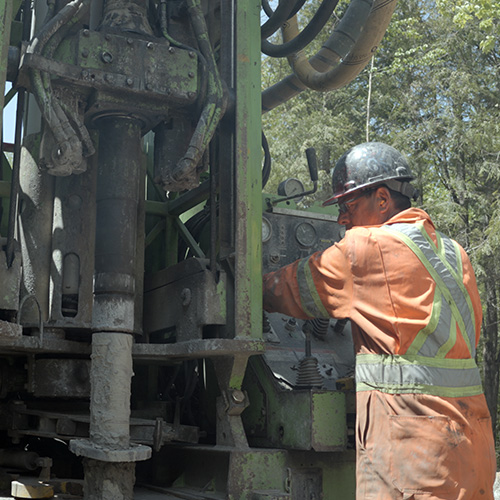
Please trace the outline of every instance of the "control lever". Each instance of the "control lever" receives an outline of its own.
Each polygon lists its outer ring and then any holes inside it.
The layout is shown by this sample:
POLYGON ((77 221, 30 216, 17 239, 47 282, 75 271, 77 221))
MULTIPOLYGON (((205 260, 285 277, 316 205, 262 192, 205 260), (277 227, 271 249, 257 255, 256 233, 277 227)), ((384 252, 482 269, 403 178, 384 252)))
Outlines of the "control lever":
POLYGON ((305 355, 299 362, 296 384, 295 386, 312 388, 313 387, 322 387, 323 383, 323 378, 319 370, 319 363, 317 358, 312 355, 311 344, 311 336, 310 329, 306 328, 304 332, 305 336, 305 355))
POLYGON ((313 187, 311 190, 305 191, 298 193, 293 194, 293 195, 273 200, 267 200, 267 203, 270 209, 271 208, 278 203, 305 196, 316 192, 318 188, 318 177, 317 160, 316 153, 314 148, 306 148, 306 157, 310 174, 310 178, 313 183, 313 187))
POLYGON ((310 178, 313 183, 317 183, 318 179, 317 159, 315 149, 313 148, 307 148, 306 151, 306 155, 310 176, 310 178))

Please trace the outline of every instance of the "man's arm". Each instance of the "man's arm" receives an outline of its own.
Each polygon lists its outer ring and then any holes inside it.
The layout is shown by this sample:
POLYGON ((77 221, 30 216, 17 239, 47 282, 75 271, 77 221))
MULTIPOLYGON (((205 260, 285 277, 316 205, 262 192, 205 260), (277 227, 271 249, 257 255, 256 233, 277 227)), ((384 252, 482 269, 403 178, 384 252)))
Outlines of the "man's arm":
POLYGON ((348 317, 352 298, 352 278, 349 265, 339 245, 335 244, 323 252, 318 252, 307 258, 299 260, 274 272, 265 275, 263 282, 264 309, 270 312, 280 312, 300 319, 333 317, 342 318, 348 317))
POLYGON ((302 307, 299 288, 297 281, 297 269, 300 261, 295 262, 276 271, 264 275, 263 280, 263 305, 265 310, 269 312, 279 312, 297 318, 307 319, 309 316, 304 311, 302 307))

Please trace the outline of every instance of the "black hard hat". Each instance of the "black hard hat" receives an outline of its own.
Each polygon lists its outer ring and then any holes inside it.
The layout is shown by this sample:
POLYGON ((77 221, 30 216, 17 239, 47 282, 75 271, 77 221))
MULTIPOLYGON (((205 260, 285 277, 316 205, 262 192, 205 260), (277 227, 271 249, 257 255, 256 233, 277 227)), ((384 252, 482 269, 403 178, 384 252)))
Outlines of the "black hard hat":
POLYGON ((379 142, 369 142, 355 146, 347 151, 337 162, 333 171, 332 178, 333 196, 323 203, 323 206, 335 204, 348 195, 383 184, 411 199, 417 199, 418 191, 408 183, 414 178, 404 156, 393 147, 379 142))

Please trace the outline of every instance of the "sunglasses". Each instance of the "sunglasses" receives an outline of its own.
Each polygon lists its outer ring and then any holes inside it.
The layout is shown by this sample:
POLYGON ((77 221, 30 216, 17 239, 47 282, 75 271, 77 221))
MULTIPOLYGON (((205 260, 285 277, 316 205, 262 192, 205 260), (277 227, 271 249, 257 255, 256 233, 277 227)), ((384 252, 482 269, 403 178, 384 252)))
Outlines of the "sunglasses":
POLYGON ((338 203, 339 209, 339 213, 344 213, 348 211, 349 209, 349 205, 363 197, 369 195, 375 190, 372 189, 363 191, 358 195, 341 202, 338 203))

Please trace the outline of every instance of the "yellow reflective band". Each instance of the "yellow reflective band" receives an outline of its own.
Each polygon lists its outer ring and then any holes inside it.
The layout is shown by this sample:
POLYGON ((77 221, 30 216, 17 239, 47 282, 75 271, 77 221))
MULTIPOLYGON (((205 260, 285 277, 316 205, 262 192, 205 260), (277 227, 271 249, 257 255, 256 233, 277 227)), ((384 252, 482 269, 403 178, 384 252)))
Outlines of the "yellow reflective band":
POLYGON ((447 397, 460 397, 476 395, 483 393, 479 371, 473 359, 438 359, 424 356, 360 354, 356 356, 356 385, 357 391, 376 390, 391 394, 407 394, 411 393, 426 394, 447 397))
POLYGON ((456 343, 457 333, 457 321, 450 321, 450 330, 448 339, 438 350, 436 354, 436 358, 445 358, 446 356, 456 343))
POLYGON ((370 354, 358 354, 356 357, 356 362, 364 364, 405 365, 423 365, 438 368, 451 368, 460 370, 473 368, 477 367, 475 360, 472 358, 461 359, 447 358, 436 358, 418 355, 410 355, 406 354, 402 355, 370 354))
POLYGON ((317 292, 309 265, 309 257, 300 261, 297 267, 297 279, 302 308, 307 315, 314 318, 328 318, 330 317, 317 292))
POLYGON ((443 297, 441 292, 437 288, 435 292, 434 298, 430 320, 427 324, 423 329, 419 331, 414 340, 407 350, 407 354, 412 355, 418 353, 429 336, 430 335, 435 332, 440 318, 442 307, 443 297))
POLYGON ((413 386, 407 386, 403 387, 399 386, 381 385, 374 386, 364 383, 356 383, 356 392, 377 390, 389 394, 424 394, 442 397, 456 398, 463 397, 468 397, 483 394, 483 390, 481 385, 472 386, 463 388, 453 388, 420 384, 416 384, 413 386))
MULTIPOLYGON (((468 307, 471 318, 471 325, 475 326, 475 316, 474 311, 470 297, 463 283, 463 269, 460 250, 458 243, 450 239, 453 246, 456 260, 457 270, 454 269, 445 257, 444 250, 444 245, 442 242, 442 237, 440 233, 436 231, 436 236, 441 249, 438 254, 446 267, 460 288, 468 307)), ((466 329, 460 326, 461 331, 472 357, 475 353, 474 339, 469 338, 468 334, 466 329)), ((432 240, 421 224, 418 228, 426 240, 431 244, 433 244, 432 240)))
MULTIPOLYGON (((422 250, 418 246, 408 235, 396 229, 389 226, 385 226, 382 228, 390 232, 402 240, 416 255, 425 267, 436 283, 436 284, 444 296, 452 311, 452 315, 459 325, 460 329, 463 333, 464 340, 472 357, 474 350, 471 345, 464 322, 456 303, 453 298, 451 293, 439 274, 434 268, 429 261, 422 250)), ((457 283, 467 298, 469 296, 462 283, 457 283)), ((450 272, 450 265, 445 261, 442 262, 450 272)), ((425 230, 422 227, 422 233, 424 237, 428 236, 425 230)), ((452 276, 456 278, 456 273, 452 272, 452 276)))

